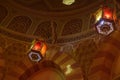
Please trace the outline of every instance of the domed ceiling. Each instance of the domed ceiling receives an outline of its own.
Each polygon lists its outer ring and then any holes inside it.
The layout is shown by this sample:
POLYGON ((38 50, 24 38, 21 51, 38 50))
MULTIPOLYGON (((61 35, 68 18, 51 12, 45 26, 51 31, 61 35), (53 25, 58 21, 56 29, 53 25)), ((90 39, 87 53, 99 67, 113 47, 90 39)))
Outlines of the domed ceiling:
POLYGON ((0 3, 0 45, 1 43, 0 50, 0 60, 2 64, 0 64, 0 79, 3 80, 26 80, 34 73, 40 70, 41 70, 41 65, 36 65, 28 59, 27 52, 30 46, 33 39, 41 37, 45 39, 48 44, 48 52, 47 50, 45 59, 49 61, 49 60, 53 62, 58 65, 61 69, 62 73, 66 73, 70 68, 74 70, 68 75, 65 75, 67 79, 67 80, 71 80, 73 78, 77 80, 83 80, 87 75, 88 77, 88 73, 90 66, 90 65, 94 57, 99 46, 100 45, 96 45, 99 41, 99 36, 95 36, 97 35, 95 30, 93 27, 94 19, 92 15, 99 7, 103 2, 105 0, 76 0, 74 1, 76 2, 69 6, 62 4, 62 0, 2 0, 0 3))
POLYGON ((48 43, 64 43, 76 41, 92 36, 96 33, 91 27, 93 23, 93 19, 91 17, 91 16, 100 5, 101 4, 103 3, 103 0, 96 0, 98 1, 92 0, 91 1, 85 0, 77 0, 71 5, 70 6, 62 4, 62 0, 20 0, 5 0, 0 2, 0 21, 1 23, 0 27, 1 33, 8 36, 16 39, 19 40, 30 42, 35 38, 43 37, 48 43))
POLYGON ((73 4, 69 6, 62 4, 62 0, 26 0, 28 1, 22 0, 12 0, 15 4, 25 7, 31 9, 35 11, 35 10, 39 12, 41 11, 42 12, 49 12, 47 13, 51 12, 54 13, 52 12, 57 12, 57 13, 61 12, 65 12, 70 11, 70 12, 76 10, 84 10, 84 11, 88 9, 89 7, 89 9, 97 5, 97 3, 100 3, 102 1, 100 0, 96 0, 98 1, 92 0, 90 1, 86 0, 82 1, 84 0, 75 0, 75 4, 74 2, 73 4))

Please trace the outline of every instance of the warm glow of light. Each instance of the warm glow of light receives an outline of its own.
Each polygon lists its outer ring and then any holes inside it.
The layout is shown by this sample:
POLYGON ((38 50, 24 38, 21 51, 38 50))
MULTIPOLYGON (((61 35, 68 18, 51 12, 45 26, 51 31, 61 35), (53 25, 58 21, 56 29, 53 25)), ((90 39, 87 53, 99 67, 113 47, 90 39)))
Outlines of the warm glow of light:
POLYGON ((42 56, 46 56, 45 55, 47 48, 46 44, 44 42, 43 44, 43 48, 42 46, 41 52, 42 56))
POLYGON ((71 65, 67 65, 67 69, 65 73, 66 75, 71 73, 73 69, 72 70, 71 65))
POLYGON ((113 15, 112 10, 108 8, 106 8, 102 11, 104 11, 103 18, 110 19, 114 19, 112 17, 113 15))
POLYGON ((62 3, 66 5, 70 5, 74 3, 76 1, 74 0, 63 0, 63 2, 62 3))
POLYGON ((96 12, 95 16, 96 18, 96 22, 100 20, 102 17, 102 10, 100 9, 96 12))
POLYGON ((31 48, 32 50, 39 51, 42 56, 44 57, 47 49, 47 45, 46 44, 42 39, 42 41, 40 40, 36 40, 38 41, 34 40, 32 45, 31 48))
POLYGON ((104 16, 105 18, 110 19, 111 19, 111 17, 112 15, 108 13, 107 12, 104 16))
POLYGON ((33 48, 35 50, 40 50, 42 46, 42 42, 38 41, 40 42, 36 42, 33 48))
POLYGON ((105 15, 107 16, 105 17, 110 18, 110 15, 108 14, 105 15))

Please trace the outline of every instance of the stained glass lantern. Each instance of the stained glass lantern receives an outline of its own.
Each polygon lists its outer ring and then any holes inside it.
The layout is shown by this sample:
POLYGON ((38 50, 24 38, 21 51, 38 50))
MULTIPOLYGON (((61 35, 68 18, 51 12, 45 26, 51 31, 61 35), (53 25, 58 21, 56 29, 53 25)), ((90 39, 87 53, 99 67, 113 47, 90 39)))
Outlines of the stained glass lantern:
POLYGON ((106 6, 107 7, 103 7, 101 8, 94 14, 96 19, 95 21, 95 25, 98 33, 104 35, 108 35, 114 31, 114 20, 113 9, 106 6))
POLYGON ((31 61, 38 62, 43 59, 43 58, 45 55, 47 47, 45 41, 41 40, 35 40, 32 42, 32 46, 31 47, 28 55, 31 61))

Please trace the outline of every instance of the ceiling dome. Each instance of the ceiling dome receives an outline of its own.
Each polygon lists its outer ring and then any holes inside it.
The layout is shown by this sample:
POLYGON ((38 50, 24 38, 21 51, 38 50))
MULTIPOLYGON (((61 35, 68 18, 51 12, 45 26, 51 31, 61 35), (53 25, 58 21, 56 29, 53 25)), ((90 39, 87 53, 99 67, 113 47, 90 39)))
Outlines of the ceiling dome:
MULTIPOLYGON (((97 6, 101 4, 102 4, 103 0, 96 0, 98 1, 93 0, 87 1, 89 0, 75 0, 75 2, 71 5, 68 6, 62 3, 64 2, 61 0, 53 0, 55 1, 51 0, 12 0, 9 2, 15 3, 13 4, 27 9, 28 9, 32 11, 39 12, 45 14, 51 13, 54 14, 52 13, 56 14, 55 13, 59 14, 70 12, 82 12, 83 14, 83 10, 85 12, 91 11, 89 10, 96 7, 94 6, 97 6)), ((69 14, 71 13, 67 13, 69 14)))
POLYGON ((41 37, 45 39, 48 43, 64 43, 71 42, 83 39, 95 34, 95 32, 92 27, 91 29, 91 24, 93 24, 94 20, 90 19, 91 18, 91 14, 93 14, 96 9, 103 3, 103 0, 96 0, 98 1, 92 0, 91 1, 85 0, 75 0, 75 2, 69 6, 62 3, 62 0, 26 0, 5 0, 0 3, 0 19, 1 25, 0 29, 2 34, 6 35, 13 38, 24 41, 31 42, 33 39, 41 37))

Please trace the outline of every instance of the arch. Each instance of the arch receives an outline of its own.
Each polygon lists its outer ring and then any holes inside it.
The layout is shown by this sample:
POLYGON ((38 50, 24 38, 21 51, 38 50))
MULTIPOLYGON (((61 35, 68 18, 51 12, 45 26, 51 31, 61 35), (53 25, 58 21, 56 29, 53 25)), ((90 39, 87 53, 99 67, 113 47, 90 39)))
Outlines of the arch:
POLYGON ((7 27, 7 28, 12 30, 15 31, 23 33, 26 33, 27 31, 30 27, 32 23, 32 20, 27 16, 17 16, 15 17, 14 17, 7 27))
POLYGON ((38 75, 36 77, 40 74, 39 73, 49 69, 49 70, 53 71, 52 70, 59 74, 62 78, 64 80, 64 73, 63 75, 62 71, 58 65, 57 65, 53 62, 48 60, 44 60, 43 62, 33 65, 31 68, 27 69, 28 70, 24 72, 19 78, 19 80, 29 80, 30 78, 28 77, 32 76, 30 77, 34 79, 34 78, 37 79, 34 77, 38 72, 38 75), (36 72, 37 72, 37 73, 36 74, 36 72), (34 74, 33 75, 33 73, 34 73, 34 74))
POLYGON ((64 25, 64 27, 62 33, 62 35, 68 35, 78 33, 80 33, 82 29, 82 20, 80 19, 74 19, 69 21, 64 25))
MULTIPOLYGON (((51 21, 45 21, 41 23, 40 23, 37 28, 35 32, 34 31, 34 35, 43 37, 43 38, 47 39, 51 37, 52 37, 52 32, 51 21)), ((53 25, 56 26, 55 22, 53 25)))

